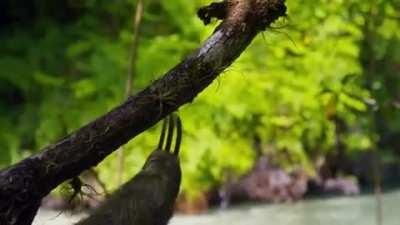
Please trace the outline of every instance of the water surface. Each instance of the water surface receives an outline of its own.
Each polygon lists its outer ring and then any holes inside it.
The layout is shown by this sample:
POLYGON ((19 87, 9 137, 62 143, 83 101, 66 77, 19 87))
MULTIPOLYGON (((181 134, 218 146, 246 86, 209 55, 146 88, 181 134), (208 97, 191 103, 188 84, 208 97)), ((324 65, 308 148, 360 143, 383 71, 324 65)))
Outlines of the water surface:
MULTIPOLYGON (((376 204, 374 196, 370 195, 364 195, 355 197, 345 197, 325 199, 308 200, 293 204, 276 204, 245 206, 237 207, 226 210, 217 210, 201 215, 177 215, 171 220, 170 225, 269 225, 267 224, 276 225, 376 225, 376 204)), ((400 225, 400 190, 383 194, 383 225, 400 225)), ((71 225, 79 219, 79 217, 64 214, 56 218, 57 213, 44 210, 41 210, 33 225, 71 225)))

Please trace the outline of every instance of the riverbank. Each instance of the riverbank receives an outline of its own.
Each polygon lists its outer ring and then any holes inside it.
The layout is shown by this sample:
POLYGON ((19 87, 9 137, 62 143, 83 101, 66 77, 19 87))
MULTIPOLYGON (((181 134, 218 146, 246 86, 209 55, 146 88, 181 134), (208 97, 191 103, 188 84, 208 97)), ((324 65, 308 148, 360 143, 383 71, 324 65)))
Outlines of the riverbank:
MULTIPOLYGON (((340 197, 325 199, 317 199, 301 201, 293 204, 289 203, 280 204, 254 205, 250 205, 235 207, 225 210, 216 210, 200 215, 176 215, 171 221, 170 225, 209 225, 227 223, 231 225, 267 225, 265 224, 277 225, 347 225, 351 224, 376 225, 376 219, 375 214, 376 206, 375 197, 371 194, 351 197, 340 197)), ((385 225, 399 225, 398 213, 400 206, 400 189, 383 194, 383 220, 385 225)), ((35 220, 34 225, 71 225, 78 221, 81 216, 70 216, 67 212, 55 218, 58 212, 45 210, 41 210, 35 220)))

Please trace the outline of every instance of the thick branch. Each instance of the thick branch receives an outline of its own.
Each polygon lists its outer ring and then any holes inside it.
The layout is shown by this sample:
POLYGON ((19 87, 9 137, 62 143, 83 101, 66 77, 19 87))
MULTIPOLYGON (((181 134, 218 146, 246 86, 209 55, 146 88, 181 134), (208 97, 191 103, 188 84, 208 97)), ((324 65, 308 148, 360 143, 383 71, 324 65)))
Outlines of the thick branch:
POLYGON ((285 15, 286 8, 282 0, 226 0, 223 4, 224 9, 215 10, 215 5, 203 8, 201 13, 205 22, 211 17, 224 18, 222 22, 203 46, 185 59, 161 78, 142 91, 108 113, 90 123, 56 143, 44 149, 41 153, 28 158, 0 173, 0 221, 7 221, 3 224, 22 225, 30 224, 35 214, 41 199, 62 182, 78 175, 84 170, 97 165, 108 155, 120 146, 155 124, 168 114, 176 110, 182 105, 192 101, 196 95, 209 85, 217 76, 235 60, 250 43, 257 33, 263 30, 279 17, 285 15))

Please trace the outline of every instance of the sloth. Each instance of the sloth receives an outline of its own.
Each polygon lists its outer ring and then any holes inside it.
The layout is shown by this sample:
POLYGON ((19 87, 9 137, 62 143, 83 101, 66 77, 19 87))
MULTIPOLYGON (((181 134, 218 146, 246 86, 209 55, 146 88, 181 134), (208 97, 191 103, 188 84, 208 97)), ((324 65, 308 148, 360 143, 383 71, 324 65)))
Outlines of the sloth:
POLYGON ((158 146, 149 156, 140 172, 136 175, 113 194, 98 208, 86 218, 75 225, 167 225, 173 213, 175 201, 179 191, 181 179, 181 171, 179 159, 178 157, 182 134, 182 127, 180 118, 173 114, 164 120, 158 146), (174 130, 176 126, 176 138, 174 150, 171 153, 171 147, 174 130), (165 134, 167 133, 166 141, 164 147, 165 134))

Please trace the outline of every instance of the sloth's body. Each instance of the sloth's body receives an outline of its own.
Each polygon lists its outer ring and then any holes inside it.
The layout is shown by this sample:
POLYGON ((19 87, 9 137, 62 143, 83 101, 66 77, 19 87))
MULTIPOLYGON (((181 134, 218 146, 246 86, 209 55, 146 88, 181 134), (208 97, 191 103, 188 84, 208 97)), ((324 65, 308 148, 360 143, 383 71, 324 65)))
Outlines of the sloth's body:
MULTIPOLYGON (((174 153, 169 152, 169 147, 165 150, 160 149, 164 138, 162 132, 159 148, 151 153, 141 171, 133 178, 118 190, 101 206, 97 209, 86 219, 81 221, 76 225, 166 225, 172 215, 175 201, 178 193, 181 179, 181 171, 178 156, 178 151, 180 139, 180 123, 178 127, 177 144, 174 153)), ((170 120, 170 127, 167 139, 167 146, 172 136, 171 119, 170 120)), ((165 132, 165 123, 162 131, 165 132)))

